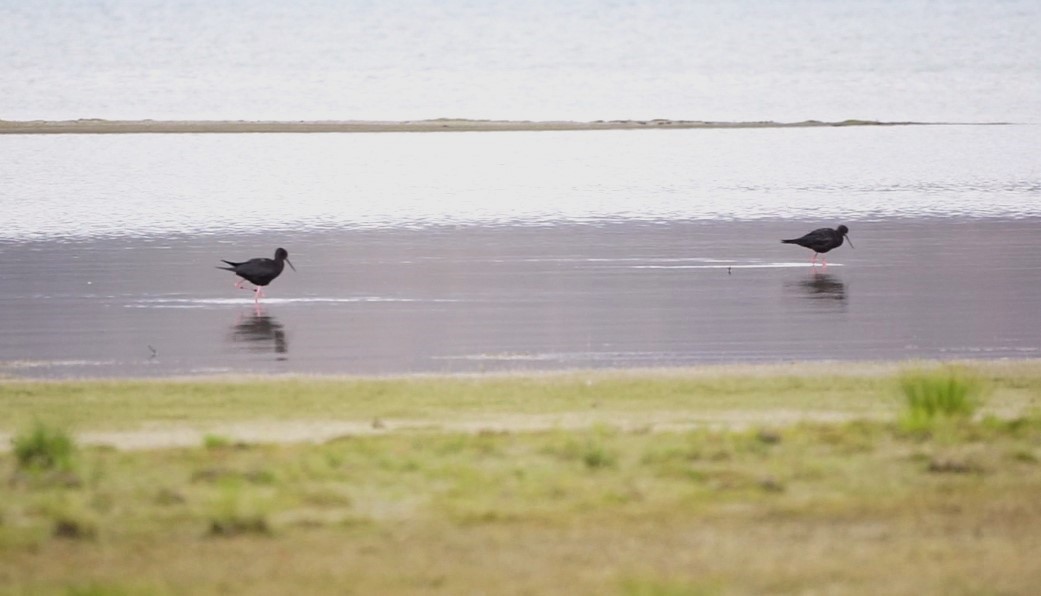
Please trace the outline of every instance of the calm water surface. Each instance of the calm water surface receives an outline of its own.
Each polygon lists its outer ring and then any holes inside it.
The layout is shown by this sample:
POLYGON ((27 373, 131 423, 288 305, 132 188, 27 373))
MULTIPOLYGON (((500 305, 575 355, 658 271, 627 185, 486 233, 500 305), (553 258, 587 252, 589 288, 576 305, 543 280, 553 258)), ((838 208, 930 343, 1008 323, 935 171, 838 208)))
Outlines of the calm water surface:
POLYGON ((400 120, 444 117, 521 119, 866 120, 948 122, 1013 122, 1017 125, 557 133, 232 135, 0 136, 0 375, 77 376, 274 372, 395 373, 681 365, 705 362, 880 358, 1036 356, 1041 342, 1041 156, 1037 123, 1041 123, 1041 4, 1035 0, 805 0, 490 2, 475 0, 301 0, 108 0, 104 2, 0 0, 5 33, 0 38, 0 119, 400 120), (270 255, 285 246, 299 269, 275 281, 261 310, 216 266, 220 260, 270 255), (827 273, 811 271, 808 252, 777 240, 846 222, 856 247, 836 250, 827 273))
POLYGON ((1041 349, 1041 163, 1032 126, 710 131, 332 135, 208 135, 0 137, 0 204, 6 219, 0 234, 0 372, 33 376, 120 376, 234 372, 409 373, 680 365, 714 362, 897 358, 1036 357, 1041 349), (286 246, 298 271, 287 271, 271 285, 260 309, 217 263, 272 254, 276 246, 286 246), (810 269, 811 252, 777 241, 837 222, 849 224, 855 248, 844 246, 830 254, 828 271, 810 269))
POLYGON ((807 222, 884 217, 1041 217, 1041 155, 1037 150, 1041 126, 931 126, 920 127, 415 134, 90 135, 0 136, 0 177, 5 223, 0 236, 13 239, 194 234, 236 234, 256 231, 452 225, 553 225, 560 222, 666 221, 790 218, 807 222))
POLYGON ((856 249, 839 248, 826 272, 810 268, 807 250, 777 243, 775 239, 799 233, 806 226, 790 221, 636 224, 282 233, 276 242, 290 247, 298 272, 288 271, 269 288, 267 300, 257 309, 246 291, 232 288, 232 275, 212 268, 217 256, 246 257, 273 243, 265 237, 240 237, 235 244, 209 238, 109 239, 68 243, 31 243, 4 249, 2 309, 4 337, 0 355, 8 372, 31 376, 184 374, 222 372, 404 373, 684 365, 712 362, 754 362, 805 359, 881 359, 1039 356, 1041 267, 1037 258, 1039 219, 1010 221, 889 220, 851 223, 856 249))

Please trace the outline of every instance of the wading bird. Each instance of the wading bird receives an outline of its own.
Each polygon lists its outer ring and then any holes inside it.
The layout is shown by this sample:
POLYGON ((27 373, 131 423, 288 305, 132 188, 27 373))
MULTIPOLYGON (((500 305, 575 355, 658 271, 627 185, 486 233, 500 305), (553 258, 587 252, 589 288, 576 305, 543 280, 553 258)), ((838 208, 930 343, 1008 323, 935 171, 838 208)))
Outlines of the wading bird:
MULTIPOLYGON (((782 243, 796 244, 814 251, 814 255, 811 265, 816 267, 817 255, 826 253, 833 249, 842 245, 844 240, 848 242, 853 249, 852 243, 848 237, 848 228, 844 225, 840 225, 835 229, 823 228, 817 229, 799 238, 781 240, 782 243)), ((827 267, 826 259, 822 257, 822 266, 827 267)))
POLYGON ((295 268, 288 258, 288 252, 283 248, 279 248, 275 251, 274 259, 262 258, 254 258, 244 262, 234 262, 220 259, 230 267, 216 267, 219 269, 231 271, 241 278, 234 286, 241 289, 244 281, 248 281, 254 285, 255 303, 263 296, 262 286, 266 286, 281 274, 287 262, 295 272, 295 268))

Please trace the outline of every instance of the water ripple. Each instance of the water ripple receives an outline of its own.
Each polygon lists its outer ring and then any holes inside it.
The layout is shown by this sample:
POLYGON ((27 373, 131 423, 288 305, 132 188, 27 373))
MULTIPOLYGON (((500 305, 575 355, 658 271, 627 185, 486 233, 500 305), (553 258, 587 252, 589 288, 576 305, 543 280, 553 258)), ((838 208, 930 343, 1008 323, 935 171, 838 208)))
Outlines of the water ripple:
MULTIPOLYGON (((359 297, 305 297, 283 298, 263 298, 261 304, 266 305, 321 304, 391 303, 455 303, 461 300, 449 299, 430 299, 371 296, 359 297)), ((233 305, 237 306, 256 304, 252 298, 146 298, 124 305, 127 308, 202 308, 233 305)))

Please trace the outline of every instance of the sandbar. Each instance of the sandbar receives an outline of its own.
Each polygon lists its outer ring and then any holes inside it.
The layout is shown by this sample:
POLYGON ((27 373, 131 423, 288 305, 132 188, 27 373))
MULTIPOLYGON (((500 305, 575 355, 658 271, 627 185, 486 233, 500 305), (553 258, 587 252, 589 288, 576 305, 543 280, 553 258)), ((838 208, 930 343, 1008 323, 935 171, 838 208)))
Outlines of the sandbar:
POLYGON ((653 129, 725 129, 878 126, 905 126, 941 123, 909 122, 887 122, 864 120, 779 122, 771 121, 721 122, 675 119, 568 121, 491 120, 442 118, 437 119, 398 121, 368 121, 354 120, 332 121, 257 121, 235 120, 118 120, 94 119, 13 121, 0 120, 0 134, 146 134, 165 133, 169 134, 230 133, 363 133, 386 132, 465 132, 542 131, 634 130, 653 129))

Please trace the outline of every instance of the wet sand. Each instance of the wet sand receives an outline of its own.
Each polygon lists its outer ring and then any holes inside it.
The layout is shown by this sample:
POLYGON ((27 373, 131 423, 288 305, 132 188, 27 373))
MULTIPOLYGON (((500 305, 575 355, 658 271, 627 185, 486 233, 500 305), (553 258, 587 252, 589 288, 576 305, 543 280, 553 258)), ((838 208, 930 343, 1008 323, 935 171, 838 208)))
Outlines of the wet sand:
POLYGON ((336 133, 411 132, 573 131, 590 130, 679 129, 805 128, 810 127, 878 126, 897 126, 935 124, 915 122, 886 122, 863 120, 850 120, 827 122, 813 120, 797 122, 716 122, 666 119, 636 120, 546 121, 477 120, 444 118, 429 120, 403 121, 187 121, 86 119, 62 121, 0 121, 0 134, 142 134, 165 133, 336 133))
POLYGON ((1041 353, 1041 268, 1036 220, 917 219, 849 222, 855 250, 844 246, 830 254, 828 270, 810 268, 810 252, 777 240, 803 233, 804 223, 785 221, 626 223, 591 225, 455 227, 287 232, 237 238, 234 244, 213 236, 0 243, 0 320, 5 331, 0 350, 1 373, 33 377, 114 377, 256 373, 397 375, 693 366, 706 364, 868 360, 1037 358, 1041 353), (215 268, 220 258, 240 259, 267 254, 277 245, 288 247, 297 272, 287 271, 268 288, 265 303, 255 308, 249 291, 233 289, 233 275, 215 268))

